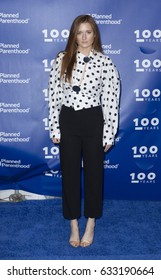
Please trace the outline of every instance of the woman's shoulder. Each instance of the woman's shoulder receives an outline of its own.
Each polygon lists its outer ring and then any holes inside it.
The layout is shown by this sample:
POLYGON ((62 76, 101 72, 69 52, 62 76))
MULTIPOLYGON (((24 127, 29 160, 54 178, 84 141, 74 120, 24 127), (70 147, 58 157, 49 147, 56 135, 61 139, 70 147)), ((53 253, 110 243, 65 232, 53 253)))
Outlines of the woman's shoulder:
POLYGON ((64 51, 60 51, 59 54, 58 52, 56 56, 53 60, 53 65, 57 66, 55 65, 61 65, 63 57, 64 57, 65 53, 64 51))
POLYGON ((108 56, 100 52, 96 51, 95 51, 94 55, 95 54, 98 60, 99 58, 103 64, 106 63, 107 63, 111 62, 111 58, 108 56))
POLYGON ((60 51, 57 55, 55 59, 57 60, 61 60, 64 56, 65 55, 65 51, 60 51))

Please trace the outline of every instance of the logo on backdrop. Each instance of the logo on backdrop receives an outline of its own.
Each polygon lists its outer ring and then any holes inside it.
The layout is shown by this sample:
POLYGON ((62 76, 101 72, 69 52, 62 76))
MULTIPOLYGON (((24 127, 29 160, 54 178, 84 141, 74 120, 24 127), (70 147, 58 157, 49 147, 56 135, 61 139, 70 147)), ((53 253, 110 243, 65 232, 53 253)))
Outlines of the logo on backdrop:
POLYGON ((122 50, 123 49, 116 49, 118 50, 113 49, 112 44, 106 45, 103 44, 102 46, 103 50, 103 53, 106 55, 113 55, 111 54, 116 55, 120 55, 122 50))
POLYGON ((1 42, 0 45, 0 54, 12 54, 14 55, 19 54, 26 55, 26 54, 28 55, 30 51, 30 49, 22 49, 19 43, 15 44, 6 44, 1 42))
POLYGON ((117 143, 121 140, 121 136, 119 136, 115 138, 115 143, 117 143))
POLYGON ((49 100, 49 92, 47 88, 46 88, 42 90, 44 96, 44 100, 48 102, 49 100))
POLYGON ((58 42, 56 43, 62 42, 66 42, 68 37, 69 37, 69 30, 67 29, 57 30, 59 29, 53 29, 49 30, 47 29, 43 29, 42 31, 44 38, 44 42, 48 43, 53 42, 58 42))
POLYGON ((44 66, 44 71, 46 72, 50 72, 51 69, 55 59, 51 60, 51 61, 48 59, 44 59, 42 62, 44 66))
POLYGON ((92 13, 94 14, 90 14, 94 19, 97 24, 100 25, 120 25, 122 23, 122 19, 114 19, 112 14, 102 14, 92 13))
POLYGON ((45 118, 43 119, 45 130, 49 130, 49 119, 47 118, 45 118))
POLYGON ((28 113, 30 112, 30 108, 21 108, 21 103, 2 103, 4 102, 0 103, 0 113, 20 113, 25 114, 23 113, 28 113))
POLYGON ((158 147, 156 146, 151 146, 149 147, 145 146, 137 147, 139 146, 135 146, 133 147, 132 148, 133 154, 133 158, 154 158, 158 157, 158 147))
POLYGON ((148 43, 152 43, 161 42, 161 30, 159 29, 158 29, 151 31, 147 29, 143 30, 135 30, 134 33, 136 38, 136 42, 148 43))
POLYGON ((0 167, 3 168, 14 168, 27 169, 31 168, 31 164, 21 163, 23 162, 19 159, 15 160, 11 159, 6 159, 2 158, 4 159, 0 159, 0 167))
POLYGON ((156 183, 156 173, 152 172, 147 173, 141 172, 139 173, 131 173, 130 175, 131 179, 131 183, 139 184, 143 183, 142 184, 156 183))
POLYGON ((45 159, 58 159, 59 161, 59 148, 58 146, 54 146, 50 148, 47 146, 43 148, 44 154, 45 159))
POLYGON ((61 170, 49 170, 51 171, 46 171, 44 172, 45 176, 49 176, 57 178, 62 178, 62 175, 61 170))
POLYGON ((115 164, 111 163, 109 159, 105 160, 104 159, 103 165, 104 163, 104 169, 118 169, 119 165, 119 163, 115 164))
POLYGON ((5 84, 28 84, 30 82, 30 78, 24 79, 21 78, 21 74, 19 73, 0 73, 0 83, 5 84))
POLYGON ((21 136, 21 132, 7 132, 1 131, 0 134, 0 142, 5 143, 18 143, 22 142, 22 143, 26 142, 24 143, 30 142, 31 138, 32 137, 23 137, 21 136))
POLYGON ((147 89, 141 89, 143 90, 137 89, 134 90, 134 91, 137 103, 138 102, 156 102, 160 101, 160 97, 161 93, 160 89, 156 89, 150 90, 146 88, 147 89))
POLYGON ((30 19, 31 18, 21 18, 20 14, 18 13, 20 12, 14 13, 4 13, 0 12, 0 23, 5 24, 28 24, 30 19))
POLYGON ((138 59, 134 60, 136 72, 161 72, 161 60, 159 59, 149 60, 151 59, 145 59, 141 60, 138 59))
POLYGON ((135 130, 159 130, 159 119, 156 117, 152 118, 143 118, 141 119, 137 118, 133 119, 134 124, 135 126, 135 130))

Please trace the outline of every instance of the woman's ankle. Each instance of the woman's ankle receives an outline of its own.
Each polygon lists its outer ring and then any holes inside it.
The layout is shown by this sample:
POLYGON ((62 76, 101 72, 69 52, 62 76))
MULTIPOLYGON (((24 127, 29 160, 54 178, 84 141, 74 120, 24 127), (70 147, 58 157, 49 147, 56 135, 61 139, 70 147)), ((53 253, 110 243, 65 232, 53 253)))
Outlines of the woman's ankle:
POLYGON ((95 225, 95 218, 91 218, 89 217, 87 221, 87 224, 86 225, 90 227, 94 227, 95 225))
POLYGON ((75 241, 73 242, 77 241, 76 242, 80 240, 79 234, 79 230, 78 223, 77 219, 73 219, 75 220, 71 220, 70 223, 70 229, 71 227, 70 232, 70 241, 75 241))
POLYGON ((70 225, 73 227, 78 227, 78 220, 77 219, 73 219, 71 220, 70 221, 70 225))

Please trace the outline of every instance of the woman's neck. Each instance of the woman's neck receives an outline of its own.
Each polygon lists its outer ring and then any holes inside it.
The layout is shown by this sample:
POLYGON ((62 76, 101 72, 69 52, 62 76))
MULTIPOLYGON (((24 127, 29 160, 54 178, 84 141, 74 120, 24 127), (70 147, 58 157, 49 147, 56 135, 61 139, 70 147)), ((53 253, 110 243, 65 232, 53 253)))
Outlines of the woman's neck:
POLYGON ((83 48, 85 49, 80 48, 82 49, 78 48, 78 51, 84 55, 87 56, 90 54, 91 48, 89 49, 83 48))

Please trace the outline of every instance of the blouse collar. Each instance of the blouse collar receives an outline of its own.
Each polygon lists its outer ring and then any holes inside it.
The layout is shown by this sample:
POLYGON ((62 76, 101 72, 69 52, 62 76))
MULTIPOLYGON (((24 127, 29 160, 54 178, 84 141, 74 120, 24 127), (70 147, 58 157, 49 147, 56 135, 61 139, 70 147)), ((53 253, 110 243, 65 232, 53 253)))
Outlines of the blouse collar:
POLYGON ((77 51, 77 58, 81 60, 85 59, 83 58, 85 57, 90 57, 88 58, 93 59, 94 57, 94 53, 96 52, 92 49, 89 54, 88 56, 85 55, 78 50, 77 51))

